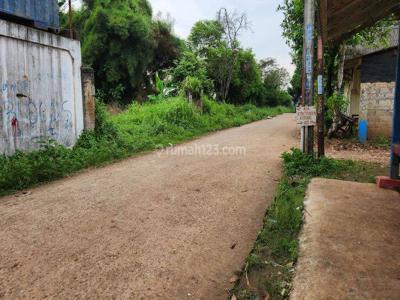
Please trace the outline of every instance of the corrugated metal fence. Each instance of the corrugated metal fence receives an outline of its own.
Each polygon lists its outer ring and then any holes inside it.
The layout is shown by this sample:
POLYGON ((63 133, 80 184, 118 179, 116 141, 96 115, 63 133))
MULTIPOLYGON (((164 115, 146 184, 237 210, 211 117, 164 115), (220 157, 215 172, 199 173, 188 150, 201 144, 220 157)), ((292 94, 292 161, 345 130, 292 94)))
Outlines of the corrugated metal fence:
POLYGON ((59 26, 59 9, 57 0, 0 0, 0 12, 4 13, 31 21, 35 26, 44 29, 49 29, 58 30, 59 26))

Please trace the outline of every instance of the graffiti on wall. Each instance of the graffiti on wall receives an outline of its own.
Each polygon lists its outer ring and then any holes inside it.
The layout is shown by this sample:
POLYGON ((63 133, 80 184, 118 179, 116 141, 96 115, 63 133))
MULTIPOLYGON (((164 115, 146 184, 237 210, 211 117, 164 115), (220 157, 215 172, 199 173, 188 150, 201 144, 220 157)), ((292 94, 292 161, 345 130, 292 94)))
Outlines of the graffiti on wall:
POLYGON ((0 137, 3 141, 3 145, 7 145, 4 152, 11 153, 19 149, 37 148, 42 140, 54 140, 66 146, 73 146, 74 138, 73 114, 67 107, 68 102, 61 99, 60 94, 56 95, 49 93, 40 93, 41 95, 51 94, 42 99, 32 96, 31 82, 37 82, 37 79, 30 80, 26 75, 20 80, 12 81, 8 80, 0 83, 0 137))
POLYGON ((54 140, 59 144, 69 147, 73 146, 84 129, 81 71, 81 46, 78 41, 11 22, 0 20, 0 122, 0 154, 12 155, 16 150, 29 151, 37 149, 43 146, 42 141, 54 140))

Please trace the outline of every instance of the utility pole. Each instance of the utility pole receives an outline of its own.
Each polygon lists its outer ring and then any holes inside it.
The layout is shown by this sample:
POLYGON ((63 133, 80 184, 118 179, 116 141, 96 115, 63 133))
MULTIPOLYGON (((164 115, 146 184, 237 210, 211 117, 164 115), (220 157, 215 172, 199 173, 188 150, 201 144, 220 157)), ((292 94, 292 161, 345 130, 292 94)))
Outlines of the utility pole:
MULTIPOLYGON (((314 0, 305 0, 304 19, 304 38, 303 61, 303 76, 304 106, 313 106, 314 84, 313 63, 314 59, 314 36, 315 14, 315 5, 314 0)), ((312 155, 314 151, 314 126, 303 126, 301 136, 302 134, 302 143, 301 147, 303 152, 312 155)))
POLYGON ((325 120, 324 113, 325 102, 324 89, 324 43, 323 39, 321 17, 321 13, 318 13, 318 48, 317 52, 318 60, 318 95, 317 116, 318 138, 318 157, 325 156, 325 128, 324 124, 325 120))
POLYGON ((69 10, 69 34, 71 39, 73 39, 74 35, 73 37, 72 21, 72 1, 70 0, 68 0, 69 10))

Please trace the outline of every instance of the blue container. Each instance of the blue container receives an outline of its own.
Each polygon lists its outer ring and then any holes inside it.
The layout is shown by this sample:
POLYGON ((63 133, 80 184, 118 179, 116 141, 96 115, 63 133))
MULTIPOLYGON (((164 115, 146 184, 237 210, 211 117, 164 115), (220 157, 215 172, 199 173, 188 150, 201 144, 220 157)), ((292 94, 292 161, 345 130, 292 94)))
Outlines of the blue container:
POLYGON ((360 143, 366 144, 365 143, 367 142, 368 134, 368 124, 367 120, 360 120, 359 125, 359 139, 360 143))
POLYGON ((0 0, 0 12, 3 13, 30 21, 34 26, 43 29, 51 29, 58 32, 59 26, 59 9, 57 0, 0 0))

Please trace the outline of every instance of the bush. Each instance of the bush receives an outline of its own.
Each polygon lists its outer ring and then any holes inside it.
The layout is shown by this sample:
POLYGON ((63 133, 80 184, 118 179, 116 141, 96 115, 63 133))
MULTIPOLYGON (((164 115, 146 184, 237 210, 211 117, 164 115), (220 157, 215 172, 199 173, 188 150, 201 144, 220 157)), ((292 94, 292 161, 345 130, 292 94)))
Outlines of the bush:
MULTIPOLYGON (((214 86, 212 81, 207 75, 207 71, 205 62, 194 54, 194 53, 187 51, 182 56, 180 60, 176 61, 176 66, 168 71, 168 75, 171 79, 171 84, 177 87, 182 90, 184 85, 188 85, 187 78, 191 78, 191 82, 195 77, 197 81, 200 81, 201 88, 206 95, 210 95, 214 93, 214 86)), ((195 84, 199 84, 198 82, 195 84)))
POLYGON ((334 160, 324 157, 320 158, 316 158, 305 154, 298 149, 293 149, 292 152, 282 154, 282 156, 284 163, 284 170, 286 175, 291 177, 296 176, 307 176, 311 177, 324 176, 327 174, 331 174, 339 170, 344 167, 344 162, 334 160))
POLYGON ((188 76, 184 81, 182 87, 182 89, 184 93, 186 96, 190 95, 194 98, 192 99, 200 99, 202 96, 203 86, 202 82, 199 78, 190 76, 188 76))

